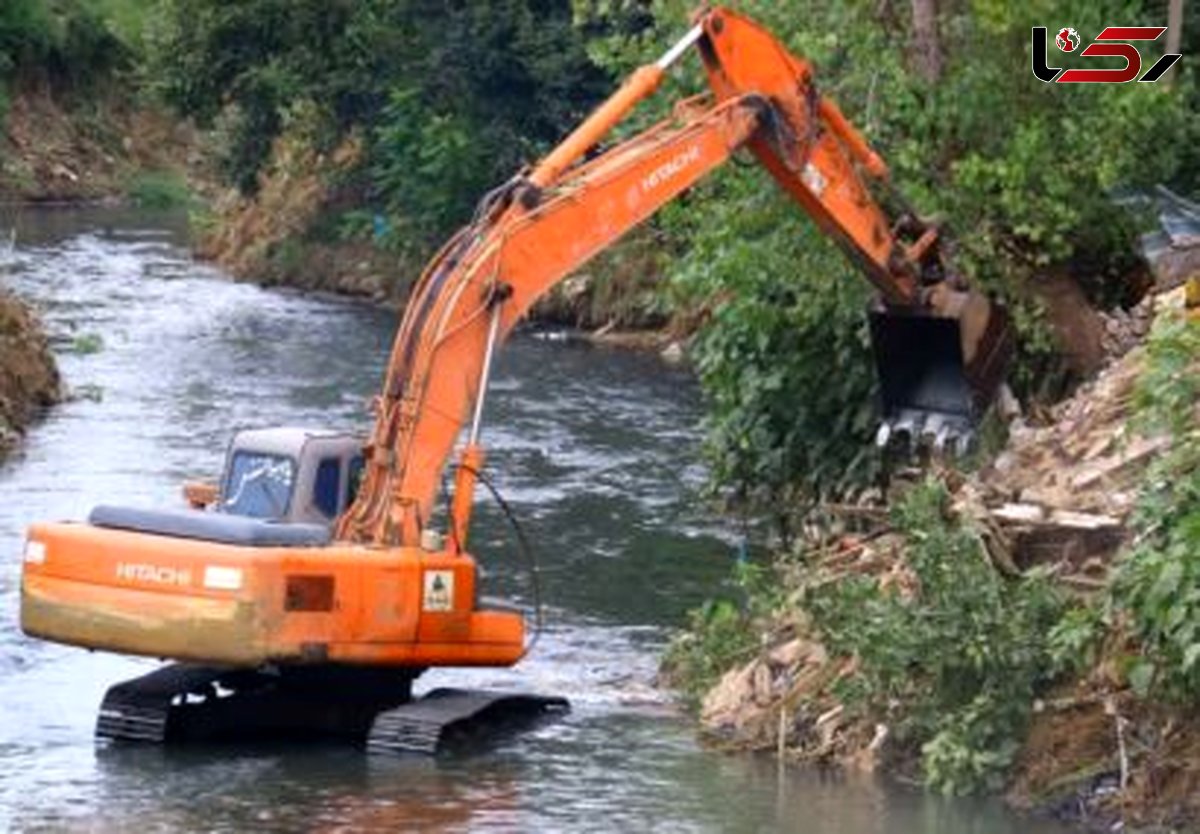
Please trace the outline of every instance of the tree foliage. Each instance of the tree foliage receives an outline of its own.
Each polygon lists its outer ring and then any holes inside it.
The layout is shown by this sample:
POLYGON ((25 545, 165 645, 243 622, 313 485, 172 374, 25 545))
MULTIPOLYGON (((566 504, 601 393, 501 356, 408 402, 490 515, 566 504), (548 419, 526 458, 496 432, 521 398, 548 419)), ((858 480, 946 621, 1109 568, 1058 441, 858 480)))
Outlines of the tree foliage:
POLYGON ((1112 597, 1117 609, 1128 613, 1144 651, 1131 671, 1131 681, 1145 695, 1152 686, 1160 687, 1163 694, 1191 700, 1200 695, 1200 429, 1196 428, 1200 398, 1200 374, 1197 369, 1200 353, 1200 324, 1178 315, 1164 319, 1157 325, 1148 346, 1148 368, 1139 381, 1136 400, 1144 429, 1167 433, 1173 440, 1170 452, 1159 457, 1149 470, 1135 518, 1136 544, 1119 566, 1112 597))
POLYGON ((494 3, 433 3, 426 0, 251 0, 234 4, 213 0, 165 0, 152 45, 152 73, 163 96, 182 112, 208 124, 224 113, 231 120, 225 151, 225 171, 243 191, 253 192, 272 145, 296 110, 315 111, 320 117, 309 122, 318 145, 330 146, 354 129, 368 139, 368 151, 360 176, 361 198, 379 212, 393 215, 395 229, 426 244, 465 219, 484 187, 505 178, 579 118, 605 87, 605 76, 588 60, 565 4, 538 0, 506 0, 494 3))
POLYGON ((0 80, 10 80, 22 75, 47 80, 59 86, 85 87, 105 78, 114 71, 129 65, 133 56, 131 50, 112 30, 107 17, 109 9, 104 0, 5 0, 0 5, 0 80))

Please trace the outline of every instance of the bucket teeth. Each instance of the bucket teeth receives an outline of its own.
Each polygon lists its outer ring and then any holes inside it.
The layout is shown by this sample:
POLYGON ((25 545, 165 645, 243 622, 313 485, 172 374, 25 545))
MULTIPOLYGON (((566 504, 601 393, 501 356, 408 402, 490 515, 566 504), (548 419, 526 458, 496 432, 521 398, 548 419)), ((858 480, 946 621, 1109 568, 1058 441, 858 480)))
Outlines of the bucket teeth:
POLYGON ((893 427, 888 421, 882 421, 877 430, 875 441, 875 445, 879 448, 886 448, 889 444, 891 440, 893 432, 893 427))
POLYGON ((952 441, 951 429, 949 425, 943 424, 934 437, 932 444, 932 448, 935 454, 940 455, 945 454, 948 441, 951 441, 951 447, 953 450, 955 444, 952 441))
POLYGON ((910 452, 927 449, 937 457, 960 457, 968 453, 973 446, 975 437, 970 421, 964 416, 944 413, 904 410, 882 422, 876 432, 875 441, 879 448, 896 448, 910 452))

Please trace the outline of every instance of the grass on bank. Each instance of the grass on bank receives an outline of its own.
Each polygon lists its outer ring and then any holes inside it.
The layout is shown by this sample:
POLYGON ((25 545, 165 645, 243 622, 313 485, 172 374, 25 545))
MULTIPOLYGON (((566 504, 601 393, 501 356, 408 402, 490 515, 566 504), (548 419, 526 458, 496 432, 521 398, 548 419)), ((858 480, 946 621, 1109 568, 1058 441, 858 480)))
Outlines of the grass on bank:
POLYGON ((185 178, 176 171, 143 171, 132 177, 126 187, 127 195, 131 202, 142 208, 161 210, 188 207, 193 201, 193 195, 185 178))

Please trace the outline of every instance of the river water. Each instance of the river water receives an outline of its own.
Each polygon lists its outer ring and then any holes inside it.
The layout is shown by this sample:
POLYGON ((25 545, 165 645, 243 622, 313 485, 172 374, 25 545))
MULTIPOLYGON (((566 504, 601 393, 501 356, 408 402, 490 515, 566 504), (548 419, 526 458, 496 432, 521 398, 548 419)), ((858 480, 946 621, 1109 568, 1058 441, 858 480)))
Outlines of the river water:
MULTIPOLYGON (((547 625, 535 652, 514 670, 429 673, 418 685, 485 685, 567 695, 574 705, 570 717, 476 754, 436 759, 386 760, 336 746, 167 750, 95 746, 92 737, 96 708, 107 685, 154 668, 151 661, 98 654, 28 640, 17 629, 19 557, 25 527, 34 520, 82 518, 98 502, 177 506, 182 480, 215 475, 233 429, 277 425, 328 426, 366 430, 365 403, 376 387, 395 324, 394 314, 351 302, 272 291, 233 282, 189 257, 183 220, 109 209, 0 211, 0 232, 15 224, 19 234, 3 280, 41 308, 75 399, 56 409, 0 471, 0 830, 99 831, 604 830, 985 833, 1059 830, 1009 816, 994 803, 952 802, 870 780, 779 768, 768 758, 722 756, 699 748, 690 724, 652 684, 658 656, 673 625, 727 577, 735 549, 732 533, 707 515, 696 495, 705 475, 699 461, 699 398, 690 377, 644 356, 523 335, 504 350, 491 391, 485 429, 490 471, 537 545, 543 567, 547 625)), ((499 513, 486 505, 478 512, 472 548, 486 568, 485 593, 530 602, 528 585, 499 513)))

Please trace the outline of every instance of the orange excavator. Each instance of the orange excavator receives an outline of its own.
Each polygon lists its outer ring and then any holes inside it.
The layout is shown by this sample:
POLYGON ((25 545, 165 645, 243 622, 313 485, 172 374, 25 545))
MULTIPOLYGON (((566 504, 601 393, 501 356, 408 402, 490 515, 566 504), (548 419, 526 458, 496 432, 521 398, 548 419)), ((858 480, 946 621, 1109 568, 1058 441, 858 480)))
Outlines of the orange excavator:
POLYGON ((655 63, 642 67, 543 160, 485 196, 471 222, 444 245, 415 285, 390 356, 372 433, 366 445, 325 433, 288 429, 243 433, 232 443, 220 485, 186 490, 192 508, 176 512, 98 506, 87 522, 32 525, 24 550, 20 622, 28 635, 74 646, 168 659, 176 662, 108 690, 96 728, 100 737, 153 742, 288 733, 322 733, 358 739, 375 751, 434 750, 461 731, 567 708, 562 698, 448 690, 413 699, 411 681, 428 667, 511 666, 527 651, 524 615, 511 609, 488 610, 479 604, 476 560, 467 552, 473 496, 485 461, 480 429, 494 353, 542 293, 738 153, 747 150, 814 221, 840 244, 879 292, 869 312, 882 397, 881 443, 901 434, 939 446, 963 444, 1002 381, 1012 341, 1004 308, 968 287, 942 255, 938 230, 911 215, 890 216, 871 194, 888 180, 888 168, 830 99, 817 92, 811 67, 754 22, 724 8, 698 12, 691 30, 655 63), (638 103, 654 93, 673 64, 694 49, 704 64, 710 92, 678 103, 671 119, 607 148, 601 143, 638 103), (441 475, 465 426, 444 530, 435 529, 435 506, 441 475))

